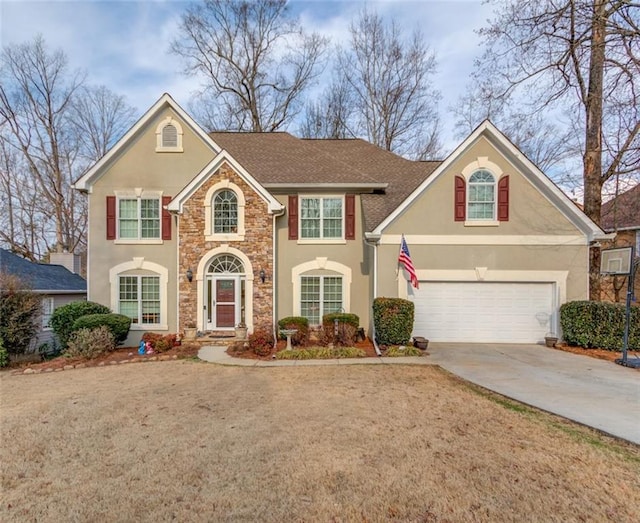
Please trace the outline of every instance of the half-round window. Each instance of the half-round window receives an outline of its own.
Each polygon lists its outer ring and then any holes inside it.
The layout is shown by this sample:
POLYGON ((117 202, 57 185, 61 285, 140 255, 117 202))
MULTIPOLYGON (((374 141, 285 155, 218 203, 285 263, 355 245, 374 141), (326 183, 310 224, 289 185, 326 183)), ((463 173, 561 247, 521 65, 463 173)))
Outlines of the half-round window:
POLYGON ((235 256, 227 254, 221 254, 213 259, 207 270, 208 273, 225 274, 244 274, 245 270, 241 261, 235 256))
POLYGON ((469 179, 468 185, 467 214, 467 219, 472 220, 494 220, 495 216, 496 194, 495 179, 490 171, 482 169, 473 173, 469 179))
POLYGON ((238 232, 238 200, 236 194, 231 190, 225 189, 216 193, 213 200, 213 230, 214 234, 234 234, 238 232))

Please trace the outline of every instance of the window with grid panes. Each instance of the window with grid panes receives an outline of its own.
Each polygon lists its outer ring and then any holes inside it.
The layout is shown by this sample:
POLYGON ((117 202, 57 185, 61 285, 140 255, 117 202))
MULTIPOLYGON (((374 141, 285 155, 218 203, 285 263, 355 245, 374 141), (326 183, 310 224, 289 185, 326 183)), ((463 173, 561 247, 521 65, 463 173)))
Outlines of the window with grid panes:
POLYGON ((312 198, 302 197, 300 200, 300 222, 301 238, 306 239, 334 239, 343 237, 343 198, 325 197, 312 198))
POLYGON ((483 170, 478 170, 469 177, 468 188, 467 219, 472 220, 495 220, 495 206, 496 202, 495 179, 489 171, 483 170))
POLYGON ((161 324, 160 311, 160 278, 156 276, 120 276, 119 281, 119 313, 130 317, 133 324, 161 324))
POLYGON ((315 325, 320 324, 323 316, 330 313, 337 312, 343 309, 342 290, 342 276, 301 276, 301 294, 300 298, 301 310, 301 316, 307 318, 310 324, 315 325))
POLYGON ((226 189, 220 191, 214 196, 213 203, 214 210, 213 215, 213 231, 217 234, 224 234, 237 233, 238 215, 238 208, 237 197, 234 191, 226 189))
POLYGON ((160 200, 156 198, 155 199, 134 198, 130 199, 120 199, 118 210, 119 232, 119 238, 124 239, 158 239, 161 237, 160 206, 160 200))

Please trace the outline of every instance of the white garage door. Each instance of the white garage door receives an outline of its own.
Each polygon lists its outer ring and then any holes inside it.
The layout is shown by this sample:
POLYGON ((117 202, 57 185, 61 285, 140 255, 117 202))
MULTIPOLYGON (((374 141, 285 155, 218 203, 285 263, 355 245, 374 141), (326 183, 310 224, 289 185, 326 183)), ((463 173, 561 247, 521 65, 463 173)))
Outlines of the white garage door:
POLYGON ((554 329, 550 325, 553 308, 553 283, 439 282, 420 282, 420 289, 414 289, 414 295, 408 297, 415 302, 414 336, 422 336, 433 341, 468 342, 495 342, 534 343, 543 341, 545 334, 554 329))

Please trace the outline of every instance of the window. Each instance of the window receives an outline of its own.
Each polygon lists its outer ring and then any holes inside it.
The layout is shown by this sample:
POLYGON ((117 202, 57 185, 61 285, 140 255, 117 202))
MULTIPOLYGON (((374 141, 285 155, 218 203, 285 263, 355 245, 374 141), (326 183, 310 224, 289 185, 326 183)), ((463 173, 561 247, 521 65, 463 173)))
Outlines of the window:
POLYGON ((119 276, 119 313, 128 316, 132 319, 132 324, 161 324, 160 303, 160 278, 156 276, 119 276))
POLYGON ((301 276, 301 294, 300 299, 301 315, 309 320, 309 324, 316 325, 321 323, 322 316, 333 312, 337 312, 343 309, 343 299, 342 294, 343 284, 341 276, 301 276))
POLYGON ((332 197, 306 198, 300 198, 300 220, 301 238, 306 239, 334 239, 343 237, 343 199, 332 197))
POLYGON ((238 232, 238 202, 236 194, 231 190, 225 189, 220 191, 215 195, 213 203, 214 208, 213 217, 213 228, 214 234, 234 234, 238 232))
POLYGON ((495 220, 495 209, 496 201, 495 180, 492 174, 486 170, 478 170, 472 174, 469 179, 468 188, 467 220, 495 220))
POLYGON ((49 323, 53 312, 55 307, 54 306, 54 297, 44 297, 41 302, 42 306, 41 321, 42 321, 41 325, 43 329, 50 329, 49 323))
POLYGON ((133 198, 131 199, 119 199, 118 208, 119 238, 124 239, 158 239, 161 237, 160 232, 160 200, 155 198, 153 199, 133 198))

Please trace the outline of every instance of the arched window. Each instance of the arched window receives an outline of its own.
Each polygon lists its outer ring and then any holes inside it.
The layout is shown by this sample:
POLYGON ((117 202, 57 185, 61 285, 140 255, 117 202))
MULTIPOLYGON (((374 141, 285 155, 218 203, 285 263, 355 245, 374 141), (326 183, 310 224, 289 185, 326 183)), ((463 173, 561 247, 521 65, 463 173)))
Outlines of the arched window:
POLYGON ((494 176, 488 170, 483 169, 475 171, 470 177, 468 183, 467 216, 467 220, 495 220, 496 194, 496 184, 494 176))
POLYGON ((213 259, 207 270, 208 273, 214 273, 219 274, 223 273, 230 274, 244 274, 245 271, 242 262, 236 256, 228 254, 221 254, 213 259))
POLYGON ((236 234, 238 231, 238 199, 235 193, 229 189, 224 189, 215 194, 213 201, 213 230, 214 234, 236 234))

